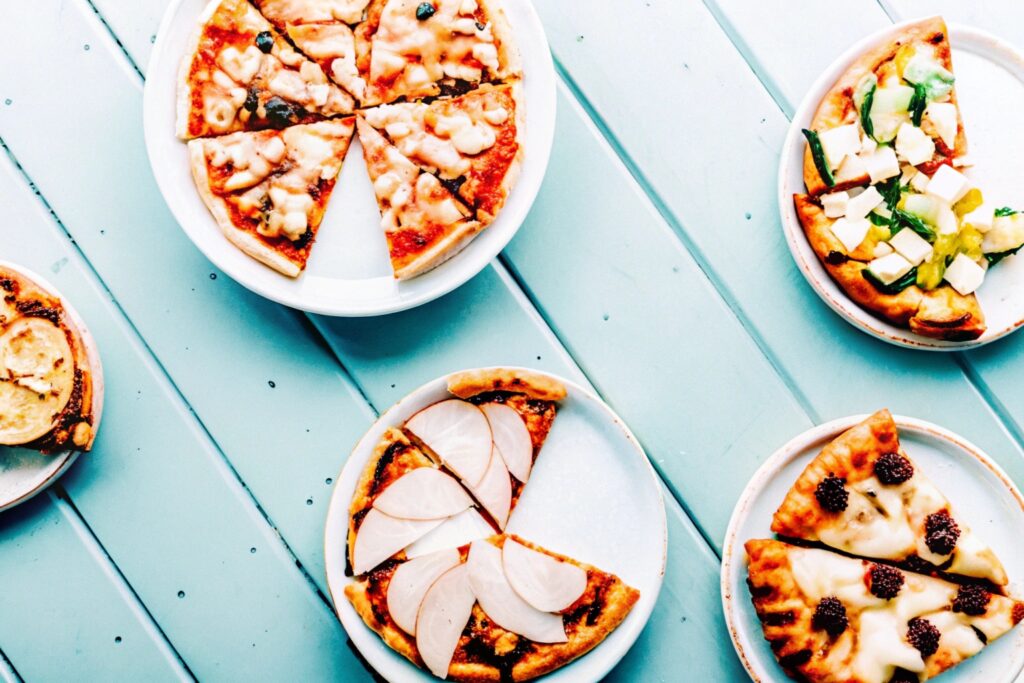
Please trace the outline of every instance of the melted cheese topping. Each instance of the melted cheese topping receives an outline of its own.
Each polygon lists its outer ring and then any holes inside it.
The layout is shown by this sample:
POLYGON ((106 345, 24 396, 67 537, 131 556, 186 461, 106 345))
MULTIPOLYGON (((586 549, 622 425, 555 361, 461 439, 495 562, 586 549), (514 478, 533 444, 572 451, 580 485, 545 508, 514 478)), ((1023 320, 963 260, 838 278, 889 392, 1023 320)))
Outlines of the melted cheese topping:
POLYGON ((257 0, 256 4, 264 15, 279 25, 339 21, 349 24, 355 24, 361 20, 369 0, 257 0))
MULTIPOLYGON (((914 554, 935 565, 942 565, 950 559, 950 555, 937 555, 928 548, 924 531, 926 518, 933 513, 950 508, 948 501, 922 473, 916 473, 904 484, 886 486, 873 476, 847 486, 850 495, 847 508, 819 531, 819 539, 827 545, 856 555, 901 562, 914 554)), ((987 578, 999 585, 1005 584, 1005 573, 992 551, 978 539, 962 521, 956 519, 961 533, 953 552, 949 572, 980 578, 987 578)))
POLYGON ((789 555, 791 571, 796 584, 812 606, 828 595, 837 597, 847 609, 850 625, 830 649, 827 659, 837 679, 853 677, 866 683, 884 683, 891 678, 897 666, 919 674, 925 670, 921 653, 906 640, 907 624, 913 617, 924 617, 941 632, 939 656, 944 651, 953 651, 963 658, 976 654, 984 645, 973 630, 972 624, 992 639, 1013 627, 1010 616, 1004 611, 988 616, 974 617, 951 611, 951 604, 958 590, 955 585, 934 578, 905 573, 905 584, 896 598, 888 601, 873 596, 868 589, 866 575, 870 564, 821 550, 793 548, 789 555))
POLYGON ((393 147, 388 147, 387 152, 389 170, 374 181, 374 189, 380 201, 388 207, 383 213, 381 226, 389 233, 405 226, 449 225, 462 219, 467 215, 454 198, 445 190, 436 177, 428 173, 422 173, 393 147))
POLYGON ((327 63, 328 76, 358 98, 363 98, 366 86, 365 81, 360 75, 356 66, 356 52, 354 35, 349 27, 343 24, 307 24, 288 27, 288 35, 300 50, 313 59, 327 63))
POLYGON ((427 105, 420 103, 401 103, 390 105, 385 105, 366 111, 364 115, 369 124, 385 131, 395 146, 407 157, 418 161, 426 167, 439 173, 443 178, 453 179, 468 173, 472 163, 467 157, 479 154, 492 147, 497 139, 498 127, 508 120, 509 114, 503 107, 497 106, 484 112, 481 121, 474 121, 467 113, 455 110, 451 115, 438 114, 427 105))
POLYGON ((435 84, 446 77, 475 83, 483 80, 485 69, 492 76, 501 70, 490 23, 478 24, 475 16, 478 10, 476 0, 434 0, 435 14, 422 22, 415 17, 420 0, 390 0, 382 12, 378 29, 372 40, 370 64, 370 81, 382 91, 374 94, 381 99, 390 100, 402 94, 423 95, 436 93, 435 84))

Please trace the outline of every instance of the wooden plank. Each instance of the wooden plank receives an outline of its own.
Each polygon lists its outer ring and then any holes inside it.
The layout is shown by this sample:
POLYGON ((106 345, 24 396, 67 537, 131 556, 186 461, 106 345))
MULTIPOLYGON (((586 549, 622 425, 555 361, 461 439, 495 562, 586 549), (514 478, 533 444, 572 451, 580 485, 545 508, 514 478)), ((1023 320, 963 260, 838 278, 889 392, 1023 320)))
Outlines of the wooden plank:
MULTIPOLYGON (((953 357, 892 348, 853 329, 820 302, 795 268, 780 229, 775 189, 778 154, 788 123, 706 8, 695 3, 651 2, 642 12, 618 18, 615 32, 607 31, 607 18, 596 13, 574 12, 560 2, 538 3, 557 57, 604 131, 677 232, 743 319, 816 421, 871 410, 886 405, 897 412, 925 418, 956 430, 988 450, 1018 480, 1024 479, 1024 465, 1019 448, 966 380, 953 357), (659 92, 658 99, 622 98, 619 84, 630 81, 637 92, 659 92), (636 60, 621 60, 616 44, 646 44, 648 48, 635 53, 636 60)), ((731 507, 732 500, 686 500, 688 506, 702 519, 703 508, 731 507)), ((652 338, 658 331, 650 328, 634 332, 639 344, 652 338)), ((741 480, 751 473, 723 462, 733 476, 741 480)), ((575 253, 585 253, 591 246, 584 232, 575 253)), ((580 341, 566 337, 568 347, 576 349, 580 341)), ((764 444, 762 457, 778 444, 764 444)))
POLYGON ((900 21, 936 15, 942 15, 948 23, 959 23, 983 29, 1018 46, 1024 45, 1024 26, 1021 21, 1021 6, 1011 0, 986 0, 982 2, 965 3, 954 0, 930 0, 926 3, 917 3, 906 0, 878 0, 880 4, 894 21, 900 21))
POLYGON ((876 0, 855 0, 838 3, 824 3, 811 0, 771 0, 753 3, 736 0, 707 0, 706 4, 750 66, 787 115, 792 115, 809 88, 825 69, 853 42, 852 36, 864 36, 889 24, 889 19, 876 0))
POLYGON ((54 496, 44 494, 0 516, 0 575, 4 584, 0 596, 0 641, 6 661, 0 660, 0 680, 15 681, 19 675, 29 681, 66 680, 69 670, 101 680, 178 680, 188 676, 175 655, 117 576, 91 540, 82 536, 72 509, 54 496))
MULTIPOLYGON (((345 645, 343 634, 330 608, 322 601, 201 428, 143 344, 76 251, 52 223, 49 215, 5 159, 1 166, 0 205, 6 213, 0 230, 6 257, 49 275, 89 323, 105 361, 106 397, 103 420, 95 450, 76 464, 62 480, 71 500, 140 599, 196 676, 329 678, 362 670, 345 645)), ((63 26, 73 26, 70 13, 63 17, 63 26)), ((323 519, 319 517, 309 522, 319 528, 323 519)))

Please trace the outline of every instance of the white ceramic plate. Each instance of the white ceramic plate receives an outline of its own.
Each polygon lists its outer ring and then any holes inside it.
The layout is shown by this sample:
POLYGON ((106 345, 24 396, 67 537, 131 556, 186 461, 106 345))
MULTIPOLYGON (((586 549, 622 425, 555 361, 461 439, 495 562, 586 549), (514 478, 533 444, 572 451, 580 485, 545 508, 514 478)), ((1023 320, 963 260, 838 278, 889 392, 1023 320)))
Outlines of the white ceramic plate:
MULTIPOLYGON (((965 342, 950 342, 923 337, 885 322, 858 306, 830 277, 808 244, 793 205, 793 194, 805 191, 802 177, 805 142, 800 129, 807 128, 822 98, 848 66, 868 48, 890 38, 913 20, 886 28, 858 42, 833 63, 811 88, 795 114, 782 151, 778 181, 778 200, 787 241, 798 267, 813 288, 830 307, 859 329, 890 343, 920 349, 947 351, 979 346, 1009 334, 1024 323, 1024 256, 1006 259, 989 272, 977 295, 989 329, 979 339, 965 342)), ((1024 195, 1016 170, 1024 153, 1024 133, 1018 113, 1024 108, 1024 56, 1008 44, 978 29, 949 24, 958 102, 962 112, 973 167, 962 169, 983 191, 987 202, 1024 209, 1024 195)))
MULTIPOLYGON (((60 477, 71 465, 79 455, 79 451, 66 451, 45 455, 30 449, 4 446, 0 445, 0 512, 30 499, 44 490, 60 477)), ((81 318, 66 299, 48 282, 33 272, 9 262, 0 261, 0 268, 16 271, 32 281, 50 295, 59 298, 66 314, 79 332, 92 373, 94 396, 94 430, 99 428, 103 405, 104 385, 100 358, 92 336, 81 318)))
MULTIPOLYGON (((633 644, 650 616, 660 590, 665 568, 667 532, 660 484, 640 444, 619 417, 593 393, 561 377, 568 391, 526 486, 506 530, 549 549, 614 573, 641 592, 641 597, 625 621, 594 650, 543 680, 565 682, 597 681, 607 674, 633 644)), ((382 415, 357 444, 335 483, 325 530, 325 556, 328 585, 339 617, 354 644, 376 671, 393 683, 437 680, 387 647, 362 621, 344 595, 344 587, 353 580, 344 574, 348 510, 357 481, 385 429, 399 425, 427 405, 448 398, 447 377, 441 377, 415 390, 382 415)))
POLYGON ((452 259, 424 275, 402 282, 394 281, 378 210, 358 139, 353 141, 333 193, 304 274, 293 280, 246 256, 226 240, 198 194, 192 178, 185 144, 175 136, 175 102, 177 69, 206 0, 174 0, 163 17, 148 68, 144 100, 145 139, 152 169, 164 198, 187 235, 216 266, 244 286, 261 295, 294 308, 327 315, 364 316, 392 313, 426 303, 458 287, 483 269, 503 249, 521 225, 534 201, 547 167, 554 132, 556 103, 555 76, 549 48, 539 19, 529 0, 502 0, 523 60, 525 115, 524 155, 520 176, 497 220, 452 259))
MULTIPOLYGON (((808 430, 775 452, 754 475, 736 505, 724 543, 721 588, 726 619, 736 651, 754 682, 787 681, 764 637, 746 585, 746 556, 742 545, 750 539, 771 538, 770 519, 801 472, 829 441, 868 416, 863 415, 838 419, 808 430)), ((918 466, 949 499, 959 515, 1000 557, 1010 578, 1009 593, 1018 596, 1024 594, 1024 549, 1019 544, 1020 529, 1024 528, 1024 498, 1004 472, 980 449, 952 432, 922 420, 895 415, 902 446, 918 466)), ((1018 628, 985 648, 981 653, 942 676, 944 682, 999 683, 1014 680, 1024 667, 1024 629, 1018 628)))

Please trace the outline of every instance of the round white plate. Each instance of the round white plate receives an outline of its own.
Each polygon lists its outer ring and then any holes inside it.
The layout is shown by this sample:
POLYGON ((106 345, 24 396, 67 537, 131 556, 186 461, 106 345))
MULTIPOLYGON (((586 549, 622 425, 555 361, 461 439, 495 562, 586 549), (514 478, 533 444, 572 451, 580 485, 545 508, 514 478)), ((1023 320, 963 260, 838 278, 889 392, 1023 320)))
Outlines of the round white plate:
MULTIPOLYGON (((800 129, 807 128, 822 98, 846 68, 868 48, 886 40, 914 21, 888 27, 858 42, 833 63, 812 86, 794 116, 782 151, 778 180, 778 199, 785 236, 798 267, 818 295, 834 310, 858 328, 885 341, 906 347, 942 351, 957 350, 986 344, 1012 332, 1024 323, 1024 257, 1007 258, 989 272, 977 295, 987 322, 988 331, 975 341, 951 342, 927 338, 890 324, 861 308, 831 279, 809 245, 793 205, 793 194, 805 192, 802 173, 805 142, 800 129)), ((983 190, 987 202, 1024 209, 1024 194, 1016 171, 1024 151, 1024 134, 1018 113, 1024 106, 1024 56, 1008 44, 978 29, 949 24, 957 95, 968 140, 969 158, 975 165, 961 170, 983 190)))
MULTIPOLYGON (((773 538, 770 528, 772 516, 801 472, 829 441, 868 416, 863 415, 837 419, 806 431, 772 454, 750 480, 734 510, 724 543, 721 588, 727 624, 737 652, 753 681, 789 681, 778 665, 764 637, 745 582, 747 564, 743 544, 750 539, 773 538)), ((966 524, 989 544, 1001 559, 1010 578, 1009 592, 1016 596, 1024 595, 1024 551, 1019 542, 1020 529, 1024 528, 1024 497, 1003 471, 980 449, 952 432, 922 420, 895 415, 903 448, 933 483, 945 494, 966 524)), ((982 652, 942 676, 946 682, 996 683, 1013 681, 1024 667, 1024 629, 1018 628, 986 647, 982 652)))
POLYGON ((191 174, 186 145, 175 136, 175 103, 178 67, 206 0, 175 0, 165 12, 150 59, 144 95, 144 130, 149 159, 162 194, 181 227, 206 257, 225 273, 254 292, 285 305, 316 313, 341 316, 370 316, 400 311, 434 300, 469 280, 494 259, 516 233, 531 207, 546 170, 554 134, 556 98, 554 69, 543 28, 530 0, 503 0, 505 12, 513 29, 523 62, 525 113, 524 155, 519 179, 497 219, 458 254, 432 271, 407 281, 397 282, 393 277, 377 205, 358 139, 354 139, 331 197, 305 272, 296 279, 286 277, 245 255, 227 241, 198 194, 191 174))
MULTIPOLYGON (((593 393, 572 382, 559 378, 568 390, 527 484, 505 530, 547 548, 613 573, 640 591, 641 597, 624 622, 590 653, 546 677, 545 681, 573 682, 596 681, 605 676, 631 647, 648 620, 660 590, 665 569, 667 530, 660 484, 640 444, 619 417, 593 393)), ((386 646, 363 622, 344 596, 344 587, 353 580, 345 575, 345 551, 349 506, 357 482, 380 437, 387 428, 400 425, 418 411, 435 402, 449 398, 446 377, 441 377, 415 390, 382 415, 357 444, 334 485, 325 529, 325 559, 328 584, 338 616, 357 648, 378 673, 393 683, 437 680, 386 646)))
MULTIPOLYGON (((0 512, 30 499, 44 490, 60 477, 71 465, 79 455, 79 451, 64 451, 46 455, 34 450, 0 445, 0 512)), ((0 267, 18 272, 51 295, 59 299, 68 317, 79 332, 92 373, 94 396, 94 430, 99 428, 103 405, 104 385, 100 357, 94 341, 84 322, 67 300, 48 282, 33 272, 9 262, 0 261, 0 267)))

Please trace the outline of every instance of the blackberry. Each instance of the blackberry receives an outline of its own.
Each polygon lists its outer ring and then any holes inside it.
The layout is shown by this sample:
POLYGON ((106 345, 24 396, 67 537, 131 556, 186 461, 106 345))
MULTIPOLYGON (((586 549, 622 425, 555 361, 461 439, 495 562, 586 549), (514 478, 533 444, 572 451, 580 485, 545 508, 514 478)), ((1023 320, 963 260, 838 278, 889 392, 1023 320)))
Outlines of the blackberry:
POLYGON ((246 95, 246 98, 243 104, 244 109, 251 113, 255 113, 259 106, 258 95, 258 91, 254 88, 249 88, 246 95))
POLYGON ((270 97, 264 106, 266 117, 273 128, 282 128, 287 126, 291 121, 294 112, 292 106, 287 102, 279 97, 270 97))
POLYGON ((265 54, 271 52, 274 44, 274 40, 270 31, 262 31, 255 37, 255 43, 259 50, 265 54))
POLYGON ((896 597, 899 593, 905 581, 905 577, 901 571, 893 567, 886 565, 874 564, 871 568, 869 574, 870 592, 877 597, 882 599, 889 600, 896 597))
POLYGON ((889 683, 919 683, 919 678, 916 674, 905 669, 897 667, 892 677, 889 681, 889 683))
POLYGON ((952 610, 955 612, 960 612, 970 616, 979 616, 984 614, 991 596, 989 592, 980 586, 974 585, 965 585, 960 587, 957 595, 952 604, 952 610))
POLYGON ((826 511, 836 513, 841 512, 847 508, 848 504, 849 493, 845 488, 845 479, 837 477, 831 473, 818 484, 815 490, 815 496, 820 506, 826 511))
POLYGON ((434 15, 436 11, 436 7, 430 2, 423 2, 416 8, 416 18, 420 21, 425 21, 434 15))
POLYGON ((929 549, 938 555, 948 555, 952 553, 958 540, 960 533, 959 527, 945 509, 929 515, 925 522, 926 543, 929 549))
POLYGON ((813 628, 826 631, 831 637, 837 637, 845 631, 848 625, 848 619, 845 606, 835 597, 830 596, 821 600, 816 608, 812 621, 813 628))
POLYGON ((875 475, 883 485, 895 485, 903 483, 910 479, 914 473, 914 469, 909 459, 896 452, 890 452, 884 454, 877 459, 874 466, 875 475))
POLYGON ((915 617, 908 622, 907 640, 918 650, 924 658, 933 654, 937 651, 941 634, 938 628, 922 617, 915 617))

